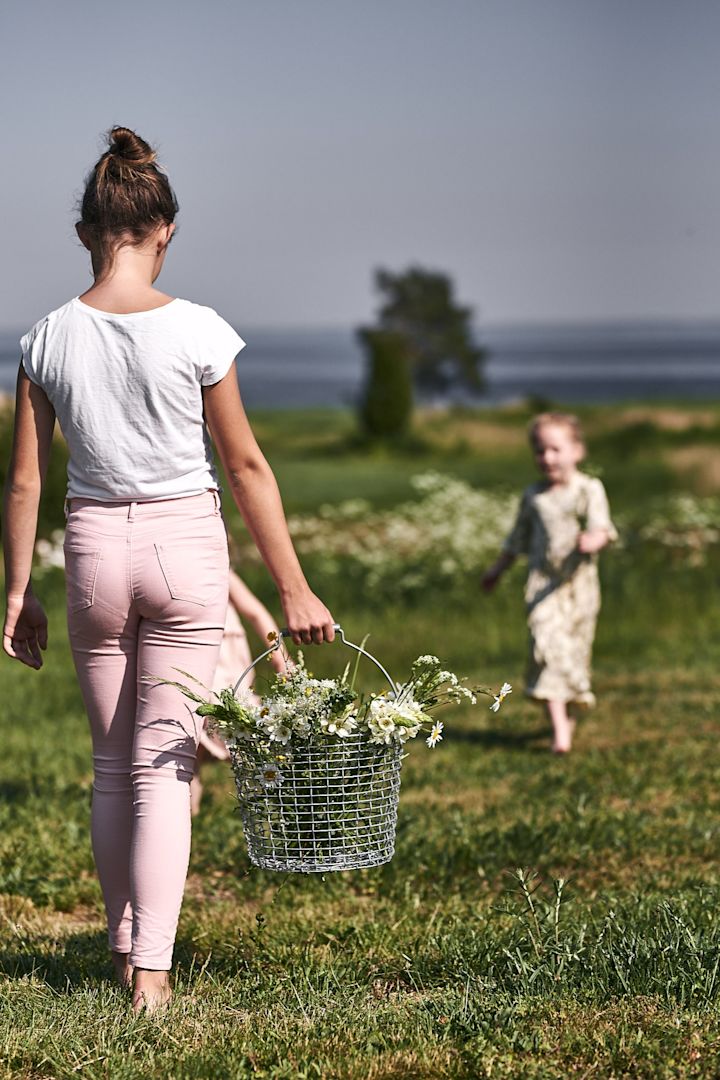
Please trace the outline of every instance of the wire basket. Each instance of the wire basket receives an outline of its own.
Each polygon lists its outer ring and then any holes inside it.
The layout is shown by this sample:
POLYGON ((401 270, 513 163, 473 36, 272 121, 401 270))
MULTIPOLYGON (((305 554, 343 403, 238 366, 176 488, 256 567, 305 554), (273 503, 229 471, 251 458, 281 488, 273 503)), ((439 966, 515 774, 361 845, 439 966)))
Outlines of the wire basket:
MULTIPOLYGON (((288 746, 286 751, 276 756, 270 768, 252 742, 234 741, 229 747, 243 826, 250 860, 260 868, 290 872, 320 873, 372 867, 389 862, 394 853, 402 754, 402 746, 373 744, 361 733, 343 739, 311 738, 288 746)), ((345 638, 341 626, 334 627, 345 645, 368 657, 382 671, 394 691, 396 685, 376 658, 345 638)), ((235 684, 235 693, 250 669, 281 645, 281 639, 255 660, 235 684)))

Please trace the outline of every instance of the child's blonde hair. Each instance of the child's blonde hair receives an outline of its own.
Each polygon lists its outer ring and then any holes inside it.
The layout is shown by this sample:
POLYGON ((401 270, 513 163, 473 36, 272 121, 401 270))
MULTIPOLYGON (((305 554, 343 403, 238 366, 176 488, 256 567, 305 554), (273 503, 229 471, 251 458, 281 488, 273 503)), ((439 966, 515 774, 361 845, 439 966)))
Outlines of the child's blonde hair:
POLYGON ((572 414, 557 412, 547 412, 536 415, 531 422, 528 429, 529 441, 533 447, 536 442, 537 436, 541 428, 552 425, 563 427, 567 430, 572 438, 583 449, 583 456, 586 451, 586 444, 584 434, 578 417, 572 414))

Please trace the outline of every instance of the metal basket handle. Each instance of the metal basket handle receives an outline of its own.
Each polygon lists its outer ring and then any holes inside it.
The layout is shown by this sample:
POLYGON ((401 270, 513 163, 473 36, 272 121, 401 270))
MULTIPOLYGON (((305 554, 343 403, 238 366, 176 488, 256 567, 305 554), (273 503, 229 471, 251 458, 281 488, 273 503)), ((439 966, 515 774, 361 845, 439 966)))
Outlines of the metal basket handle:
MULTIPOLYGON (((338 634, 343 644, 369 659, 384 675, 396 695, 397 693, 397 686, 385 668, 374 656, 362 647, 348 640, 345 636, 344 631, 340 624, 334 623, 333 628, 338 634)), ((277 638, 270 647, 253 660, 251 664, 244 670, 234 686, 232 693, 236 694, 241 684, 246 677, 261 661, 280 648, 283 638, 291 636, 291 632, 285 627, 280 632, 277 638)))

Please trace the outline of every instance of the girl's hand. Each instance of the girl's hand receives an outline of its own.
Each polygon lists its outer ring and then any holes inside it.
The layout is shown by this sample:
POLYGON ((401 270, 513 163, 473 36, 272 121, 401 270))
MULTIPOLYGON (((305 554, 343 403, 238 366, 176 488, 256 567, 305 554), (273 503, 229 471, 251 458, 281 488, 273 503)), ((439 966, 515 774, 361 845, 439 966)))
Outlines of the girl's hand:
POLYGON ((46 650, 48 642, 48 626, 47 617, 38 599, 32 593, 17 597, 11 595, 7 599, 7 607, 3 635, 3 649, 11 657, 18 660, 32 668, 37 669, 42 667, 43 661, 40 650, 46 650))
POLYGON ((298 594, 286 595, 283 599, 283 608, 288 629, 296 645, 327 642, 334 641, 334 619, 330 612, 320 599, 307 588, 298 594))
POLYGON ((603 529, 595 529, 581 532, 578 537, 577 550, 582 554, 590 555, 598 552, 608 544, 609 540, 609 535, 607 530, 603 529))

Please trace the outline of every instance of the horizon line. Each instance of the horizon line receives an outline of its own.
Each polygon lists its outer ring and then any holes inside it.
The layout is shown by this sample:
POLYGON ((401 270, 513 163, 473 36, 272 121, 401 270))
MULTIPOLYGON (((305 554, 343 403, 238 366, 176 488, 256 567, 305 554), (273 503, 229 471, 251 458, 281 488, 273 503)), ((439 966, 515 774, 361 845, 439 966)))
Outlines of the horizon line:
MULTIPOLYGON (((667 316, 571 317, 523 318, 488 320, 476 320, 471 323, 474 333, 481 336, 483 332, 528 332, 549 330, 567 332, 589 330, 650 330, 654 329, 677 330, 695 330, 704 329, 720 332, 720 313, 716 316, 667 316)), ((247 333, 339 332, 352 334, 361 326, 374 324, 366 320, 355 323, 335 322, 298 323, 294 322, 272 323, 253 323, 240 320, 227 319, 235 328, 240 327, 247 333)), ((24 334, 29 327, 24 324, 0 324, 0 335, 24 334)))

